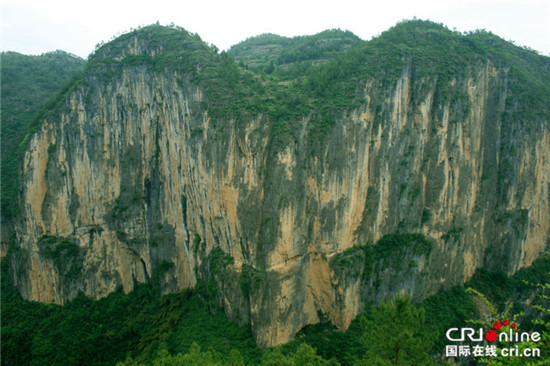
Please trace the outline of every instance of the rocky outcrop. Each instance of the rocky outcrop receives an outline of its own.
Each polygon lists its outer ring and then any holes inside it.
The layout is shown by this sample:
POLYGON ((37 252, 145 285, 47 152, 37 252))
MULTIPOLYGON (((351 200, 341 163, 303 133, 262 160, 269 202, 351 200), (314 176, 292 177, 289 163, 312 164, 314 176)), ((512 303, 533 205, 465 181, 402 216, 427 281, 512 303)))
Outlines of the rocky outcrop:
MULTIPOLYGON (((326 319, 345 330, 367 301, 384 299, 396 293, 407 293, 417 300, 468 279, 478 267, 489 266, 511 273, 533 262, 549 244, 550 131, 547 118, 528 120, 515 111, 510 94, 508 70, 487 61, 468 68, 444 85, 445 99, 435 76, 416 74, 414 60, 406 60, 398 78, 389 82, 367 77, 360 85, 361 104, 337 117, 329 135, 320 143, 311 136, 311 115, 297 121, 296 139, 283 146, 273 144, 269 117, 261 113, 245 120, 211 118, 203 88, 185 73, 141 65, 128 65, 107 80, 89 71, 57 111, 46 118, 27 146, 21 173, 21 218, 17 226, 18 245, 10 259, 15 282, 25 299, 63 304, 81 292, 97 300, 121 287, 128 293, 138 283, 154 281, 166 292, 199 287, 236 322, 250 325, 260 346, 271 346, 287 342, 304 326, 326 319), (423 234, 383 236, 392 232, 423 234)), ((127 54, 141 54, 137 39, 130 39, 127 54)))

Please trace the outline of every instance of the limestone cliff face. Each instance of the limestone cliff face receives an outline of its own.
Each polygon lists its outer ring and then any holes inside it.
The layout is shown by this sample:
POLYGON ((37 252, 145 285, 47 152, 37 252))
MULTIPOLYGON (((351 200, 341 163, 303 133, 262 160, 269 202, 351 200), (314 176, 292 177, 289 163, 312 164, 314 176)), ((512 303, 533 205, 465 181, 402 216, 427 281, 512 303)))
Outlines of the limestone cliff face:
MULTIPOLYGON (((246 120, 212 120, 205 102, 204 90, 186 74, 140 65, 128 65, 107 81, 90 72, 32 138, 24 157, 21 175, 21 219, 17 225, 18 247, 11 259, 14 281, 26 299, 64 304, 81 292, 97 300, 121 287, 130 292, 137 283, 157 281, 165 293, 198 286, 204 288, 233 320, 251 326, 260 346, 271 346, 287 342, 304 326, 325 318, 345 330, 367 301, 384 299, 394 293, 406 293, 419 300, 442 288, 465 282, 480 266, 491 266, 511 273, 533 262, 549 244, 550 131, 547 117, 527 122, 516 113, 509 93, 508 70, 486 61, 472 66, 444 86, 459 98, 441 98, 436 77, 415 75, 413 61, 406 62, 399 77, 389 82, 366 79, 360 86, 361 105, 339 117, 323 144, 313 149, 309 116, 299 121, 296 140, 280 149, 273 146, 269 118, 261 113, 246 120), (352 249, 395 232, 416 232, 426 236, 431 250, 417 250, 413 244, 390 255, 395 259, 379 257, 368 267, 364 252, 352 249)), ((143 54, 137 41, 129 42, 127 54, 143 54)))

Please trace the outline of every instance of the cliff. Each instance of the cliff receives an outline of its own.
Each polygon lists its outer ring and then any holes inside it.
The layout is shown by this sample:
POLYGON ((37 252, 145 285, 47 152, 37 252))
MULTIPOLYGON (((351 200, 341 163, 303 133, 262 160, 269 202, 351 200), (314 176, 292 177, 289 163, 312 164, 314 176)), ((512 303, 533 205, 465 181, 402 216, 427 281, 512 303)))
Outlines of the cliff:
POLYGON ((0 54, 2 64, 0 71, 2 108, 0 110, 0 118, 2 126, 0 141, 2 161, 1 168, 1 222, 0 227, 1 237, 0 257, 4 257, 8 243, 13 236, 14 219, 17 215, 17 193, 18 158, 22 155, 24 146, 20 146, 33 121, 35 116, 54 94, 70 81, 71 77, 83 69, 86 62, 82 59, 62 51, 55 51, 37 56, 24 55, 14 52, 4 52, 0 54))
POLYGON ((286 63, 284 77, 272 77, 241 67, 184 30, 152 26, 131 32, 96 50, 82 76, 55 108, 44 112, 41 125, 28 144, 20 170, 21 189, 17 239, 10 256, 14 283, 26 299, 63 304, 82 293, 98 300, 121 287, 130 292, 136 283, 155 282, 167 293, 193 287, 241 325, 250 325, 260 346, 271 346, 288 342, 303 326, 327 319, 344 330, 369 301, 378 301, 399 292, 420 299, 468 279, 478 267, 491 267, 511 274, 534 261, 549 245, 550 130, 548 105, 550 72, 549 59, 511 45, 488 33, 460 35, 426 21, 401 23, 373 41, 361 43, 299 70, 286 63))

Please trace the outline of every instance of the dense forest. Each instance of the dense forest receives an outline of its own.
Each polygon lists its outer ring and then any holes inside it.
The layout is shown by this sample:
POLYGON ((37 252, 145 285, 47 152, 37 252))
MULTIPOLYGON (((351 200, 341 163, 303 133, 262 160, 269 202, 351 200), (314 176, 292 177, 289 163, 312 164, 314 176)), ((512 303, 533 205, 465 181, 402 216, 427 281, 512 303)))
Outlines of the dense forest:
POLYGON ((299 333, 293 342, 277 348, 262 350, 256 346, 250 330, 242 329, 228 320, 221 309, 211 308, 203 292, 193 291, 160 296, 154 283, 140 286, 130 294, 114 293, 98 301, 81 296, 65 306, 49 305, 25 301, 10 284, 7 265, 2 265, 2 365, 287 365, 314 365, 399 364, 392 361, 394 342, 404 344, 401 354, 404 364, 425 364, 442 363, 446 341, 444 335, 447 329, 466 325, 488 316, 486 307, 470 289, 474 289, 485 295, 499 315, 523 314, 518 320, 524 329, 547 333, 541 345, 541 361, 550 357, 549 314, 533 308, 549 309, 550 257, 545 257, 510 277, 502 273, 480 270, 465 285, 442 291, 418 304, 413 304, 406 298, 398 298, 367 309, 346 332, 340 332, 328 323, 308 326, 299 333), (402 339, 401 333, 406 334, 409 339, 402 339))
MULTIPOLYGON (((63 306, 24 301, 11 283, 9 263, 3 259, 1 276, 2 338, 2 365, 340 365, 407 365, 444 364, 445 330, 492 317, 517 314, 523 328, 544 333, 539 364, 550 358, 549 309, 550 257, 544 257, 510 277, 500 271, 480 269, 464 285, 445 289, 419 303, 414 303, 407 297, 399 297, 377 304, 370 304, 345 332, 340 332, 324 318, 319 324, 306 326, 289 344, 271 349, 261 349, 256 346, 252 332, 231 322, 215 303, 204 286, 179 293, 163 295, 154 278, 127 294, 120 290, 96 302, 82 295, 63 306)), ((78 77, 81 70, 94 70, 105 79, 114 77, 122 66, 129 64, 163 68, 167 65, 194 74, 195 80, 207 93, 208 110, 212 117, 242 119, 261 112, 270 117, 273 143, 283 148, 296 139, 296 124, 300 116, 312 115, 313 135, 320 146, 331 128, 335 117, 359 104, 356 92, 360 78, 368 76, 381 83, 389 83, 411 57, 417 75, 436 74, 443 86, 457 71, 488 57, 497 65, 512 65, 509 80, 518 92, 519 106, 544 119, 549 113, 550 80, 547 73, 538 73, 538 68, 548 68, 549 60, 538 56, 534 51, 513 46, 491 33, 480 31, 463 36, 431 22, 404 22, 366 43, 348 31, 331 30, 312 36, 289 38, 266 34, 248 39, 219 55, 217 48, 205 46, 198 37, 183 30, 152 26, 151 42, 175 45, 159 58, 128 56, 119 62, 112 61, 123 41, 98 46, 87 62, 60 51, 39 56, 26 56, 8 52, 2 54, 2 208, 3 226, 17 215, 17 166, 29 138, 43 117, 56 108, 74 86, 87 81, 78 77), (184 61, 177 51, 183 43, 188 56, 184 61)), ((365 256, 382 257, 384 246, 356 246, 351 251, 364 251, 365 256)), ((353 264, 344 261, 339 266, 352 268, 353 264)), ((523 363, 517 359, 501 361, 523 363)))

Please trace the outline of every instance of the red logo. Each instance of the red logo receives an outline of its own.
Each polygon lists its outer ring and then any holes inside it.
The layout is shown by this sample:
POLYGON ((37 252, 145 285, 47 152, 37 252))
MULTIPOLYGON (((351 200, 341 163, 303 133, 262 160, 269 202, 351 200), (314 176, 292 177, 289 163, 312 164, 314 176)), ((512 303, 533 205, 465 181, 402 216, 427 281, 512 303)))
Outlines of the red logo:
MULTIPOLYGON (((489 342, 494 342, 497 338, 498 336, 496 331, 500 330, 501 329, 503 325, 507 326, 510 324, 508 320, 504 320, 502 323, 497 321, 493 325, 494 330, 490 330, 485 333, 485 339, 489 342)), ((518 332, 518 327, 517 329, 516 324, 512 323, 514 324, 511 324, 511 328, 514 328, 515 332, 518 332)))

